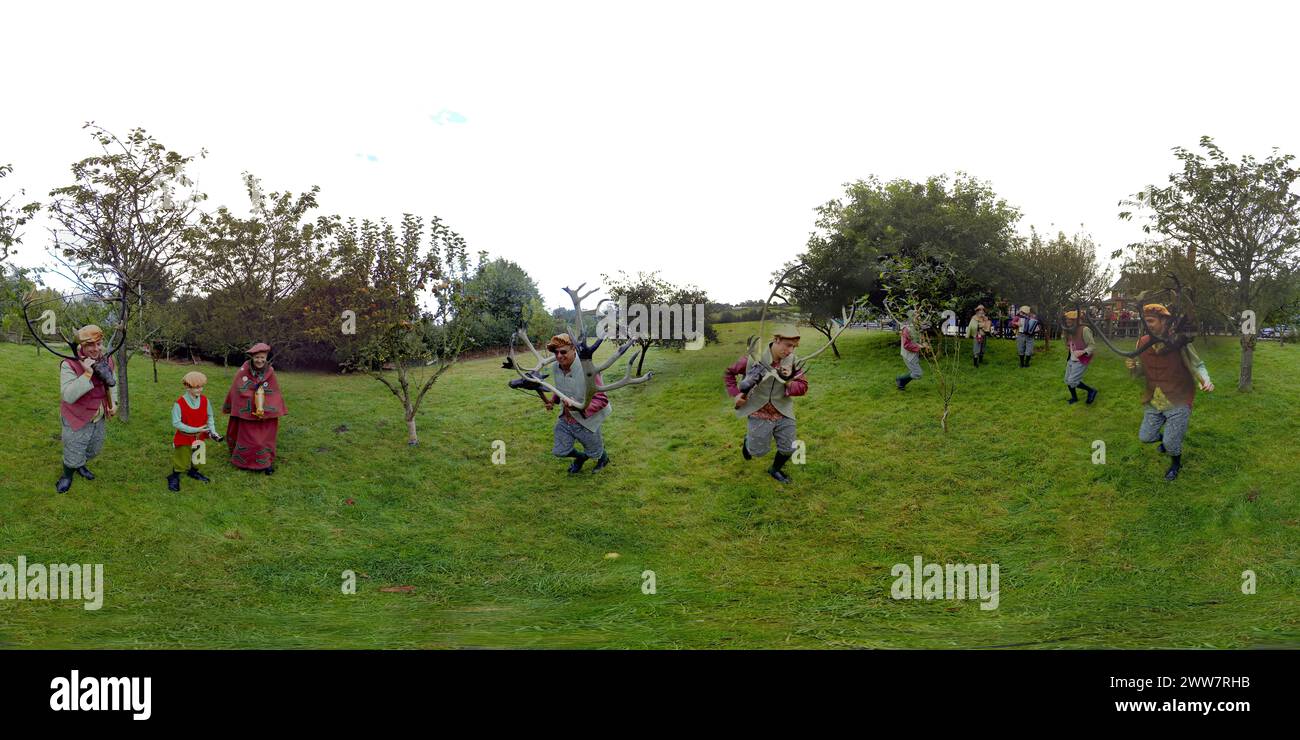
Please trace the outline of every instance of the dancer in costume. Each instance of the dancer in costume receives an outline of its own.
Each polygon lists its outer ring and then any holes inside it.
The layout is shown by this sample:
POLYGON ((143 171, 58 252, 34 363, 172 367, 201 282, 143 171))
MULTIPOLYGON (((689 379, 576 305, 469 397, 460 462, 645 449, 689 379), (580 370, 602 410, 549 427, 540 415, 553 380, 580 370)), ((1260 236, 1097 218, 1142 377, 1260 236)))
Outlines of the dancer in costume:
POLYGON ((1177 477, 1181 468, 1181 453, 1188 426, 1197 384, 1206 392, 1212 392, 1214 387, 1205 365, 1188 343, 1175 351, 1151 336, 1166 337, 1171 316, 1167 307, 1162 304, 1143 305, 1143 318, 1149 333, 1139 338, 1137 348, 1143 352, 1136 358, 1126 360, 1129 370, 1145 375, 1146 390, 1142 398, 1144 410, 1138 438, 1145 443, 1160 442, 1159 451, 1171 457, 1171 464, 1164 477, 1170 482, 1177 477))
POLYGON ((1017 352, 1020 358, 1020 367, 1028 367, 1034 351, 1034 339, 1039 323, 1030 306, 1026 305, 1021 307, 1012 322, 1015 333, 1017 352))
MULTIPOLYGON (((551 394, 544 405, 549 412, 558 403, 563 408, 554 426, 552 454, 557 457, 574 457, 568 469, 569 474, 578 474, 587 460, 593 458, 597 460, 592 472, 602 470, 610 461, 603 442, 602 424, 612 411, 606 393, 596 391, 587 407, 572 403, 570 399, 584 399, 586 378, 581 364, 575 362, 577 351, 568 334, 560 334, 552 337, 545 348, 555 356, 556 371, 551 383, 561 394, 551 394), (580 443, 583 447, 580 452, 575 445, 580 443)), ((597 386, 603 382, 598 372, 594 377, 597 386)))
POLYGON ((923 373, 920 353, 928 347, 928 341, 923 333, 917 331, 915 324, 915 314, 911 314, 900 332, 900 353, 909 371, 896 377, 896 386, 899 391, 903 391, 910 382, 922 377, 923 373))
POLYGON ((606 468, 610 460, 603 443, 602 424, 612 411, 606 392, 629 385, 636 385, 650 381, 654 373, 635 377, 632 367, 641 350, 633 351, 628 358, 626 375, 607 384, 600 375, 627 353, 638 341, 630 336, 603 363, 597 363, 593 356, 608 336, 601 336, 593 343, 589 341, 581 301, 595 293, 596 289, 583 294, 584 282, 577 289, 563 288, 573 301, 576 329, 569 327, 567 333, 554 335, 545 347, 553 355, 547 358, 534 348, 525 329, 519 329, 511 339, 510 352, 502 367, 516 371, 519 377, 508 384, 513 389, 537 393, 549 411, 558 403, 563 407, 553 429, 553 454, 558 457, 573 457, 568 473, 578 474, 587 460, 596 458, 593 472, 606 468), (516 341, 523 343, 536 360, 536 365, 526 369, 515 352, 516 341), (555 365, 553 382, 546 381, 551 364, 555 365), (582 444, 582 452, 577 451, 576 444, 582 444))
POLYGON ((986 313, 984 305, 978 305, 973 316, 967 326, 966 337, 973 339, 973 366, 977 368, 982 364, 984 357, 987 337, 993 332, 993 325, 986 313))
POLYGON ((1098 390, 1082 382, 1082 378, 1094 356, 1094 338, 1091 329, 1082 325, 1077 310, 1065 311, 1065 337, 1067 344, 1067 359, 1064 381, 1070 393, 1069 404, 1078 403, 1077 389, 1083 389, 1087 393, 1085 404, 1093 404, 1098 390))
POLYGON ((278 421, 287 411, 274 369, 269 362, 270 345, 258 342, 247 350, 249 358, 236 373, 221 411, 230 416, 225 437, 232 456, 231 460, 235 467, 273 475, 277 451, 278 421))
POLYGON ((172 470, 167 480, 169 490, 177 493, 180 489, 180 474, 185 473, 190 478, 205 483, 211 481, 198 469, 206 465, 206 455, 195 457, 194 448, 206 444, 206 440, 220 441, 222 437, 216 430, 213 411, 208 399, 202 392, 208 380, 202 372, 193 371, 186 374, 183 379, 185 391, 173 405, 171 416, 172 426, 176 430, 173 437, 172 470))
POLYGON ((61 415, 63 457, 63 473, 56 483, 56 493, 66 493, 72 485, 74 473, 93 481, 95 477, 86 464, 101 453, 106 437, 106 420, 115 416, 118 399, 114 360, 103 355, 103 331, 94 324, 82 327, 77 333, 76 360, 66 359, 60 364, 61 415))
POLYGON ((793 455, 797 438, 793 398, 807 394, 808 385, 806 373, 795 370, 794 351, 800 340, 799 332, 793 326, 777 327, 759 362, 751 363, 748 355, 742 356, 724 371, 724 382, 728 394, 733 397, 736 417, 747 418, 747 431, 742 443, 742 454, 745 460, 766 455, 774 438, 777 448, 773 463, 767 470, 768 474, 779 482, 787 484, 793 480, 781 469, 793 455))

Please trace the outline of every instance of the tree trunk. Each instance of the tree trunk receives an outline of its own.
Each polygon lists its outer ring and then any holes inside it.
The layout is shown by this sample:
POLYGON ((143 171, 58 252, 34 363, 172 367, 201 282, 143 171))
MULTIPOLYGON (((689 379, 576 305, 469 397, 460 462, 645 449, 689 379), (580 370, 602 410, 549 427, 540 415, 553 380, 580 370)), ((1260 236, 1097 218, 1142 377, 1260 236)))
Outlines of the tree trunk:
POLYGON ((642 369, 647 354, 650 346, 649 342, 641 343, 641 350, 637 365, 636 375, 639 376, 643 374, 642 369))
POLYGON ((841 357, 835 342, 831 341, 833 334, 834 325, 828 322, 825 326, 819 325, 814 325, 815 329, 830 341, 830 347, 836 359, 840 359, 841 357))
POLYGON ((408 446, 414 446, 418 444, 418 437, 416 423, 413 411, 408 411, 406 422, 408 433, 408 446))
POLYGON ((157 385, 158 381, 157 360, 156 355, 151 355, 152 359, 153 376, 153 380, 157 385))
POLYGON ((119 397, 118 402, 117 415, 122 422, 128 422, 130 417, 129 388, 128 366, 129 354, 125 338, 118 352, 117 382, 119 397))
POLYGON ((1248 392, 1252 390, 1253 353, 1255 345, 1255 336, 1251 334, 1242 334, 1240 339, 1242 350, 1238 388, 1238 392, 1248 392))

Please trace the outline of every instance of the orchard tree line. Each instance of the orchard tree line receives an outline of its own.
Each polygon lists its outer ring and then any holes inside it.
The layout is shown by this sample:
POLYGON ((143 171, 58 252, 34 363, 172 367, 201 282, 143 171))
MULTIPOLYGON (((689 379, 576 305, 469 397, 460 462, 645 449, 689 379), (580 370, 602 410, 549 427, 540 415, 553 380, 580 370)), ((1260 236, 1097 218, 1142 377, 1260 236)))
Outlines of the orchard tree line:
MULTIPOLYGON (((34 269, 11 267, 0 273, 0 306, 4 334, 34 340, 20 309, 23 299, 62 296, 59 318, 69 325, 99 316, 128 332, 118 356, 121 419, 131 418, 127 368, 133 355, 153 361, 174 359, 239 363, 252 340, 272 344, 277 364, 370 373, 402 403, 411 444, 417 441, 415 419, 422 402, 441 375, 466 353, 504 347, 520 326, 543 341, 565 325, 546 310, 534 280, 517 263, 470 251, 464 239, 439 218, 405 214, 398 222, 319 213, 317 186, 303 192, 269 190, 253 173, 242 176, 249 206, 245 216, 224 206, 209 211, 189 174, 195 160, 207 152, 186 155, 170 150, 139 127, 122 137, 91 123, 85 125, 98 151, 72 164, 69 184, 51 190, 47 201, 26 201, 24 191, 0 191, 0 261, 22 242, 25 229, 42 210, 50 219, 49 267, 34 269), (106 317, 97 296, 126 295, 106 317)), ((672 286, 649 274, 609 290, 645 289, 637 295, 657 300, 673 296, 708 301, 702 290, 672 286)), ((0 165, 0 179, 13 172, 0 165)))
MULTIPOLYGON (((1033 306, 1050 338, 1059 334, 1062 313, 1080 303, 1096 305, 1106 299, 1113 277, 1097 262, 1097 246, 1087 233, 1044 235, 1031 228, 1027 237, 1015 230, 1023 215, 983 182, 959 172, 955 177, 935 176, 923 181, 866 179, 846 185, 844 194, 817 208, 816 229, 795 261, 808 266, 791 299, 828 338, 842 307, 859 300, 875 313, 901 321, 898 305, 932 318, 953 310, 963 328, 977 305, 984 304, 995 319, 1016 311, 1010 300, 1033 306)), ((1238 389, 1250 390, 1255 333, 1238 331, 1250 310, 1258 326, 1294 325, 1300 312, 1300 200, 1294 156, 1274 151, 1262 161, 1248 155, 1234 162, 1207 136, 1194 151, 1179 146, 1173 150, 1179 165, 1163 185, 1150 185, 1119 201, 1119 219, 1142 219, 1146 240, 1112 251, 1134 296, 1167 288, 1175 277, 1193 296, 1199 329, 1226 328, 1242 335, 1238 389)))
MULTIPOLYGON (((133 355, 238 362, 251 337, 273 344, 279 364, 370 372, 402 401, 414 440, 414 413, 437 378, 466 352, 503 347, 520 325, 541 340, 563 328, 572 311, 547 312, 534 281, 517 263, 470 251, 463 238, 437 218, 406 214, 397 222, 318 213, 318 187, 300 193, 266 189, 256 175, 244 173, 248 215, 222 207, 210 211, 188 173, 196 157, 169 150, 141 128, 120 137, 92 123, 85 126, 98 151, 72 164, 70 181, 38 202, 7 185, 14 170, 0 164, 0 261, 21 243, 32 220, 43 210, 52 224, 49 251, 54 265, 37 271, 9 267, 0 286, 5 334, 26 333, 17 302, 43 287, 52 272, 87 295, 108 285, 125 296, 127 339, 117 359, 123 369, 133 355)), ((794 261, 806 265, 789 300, 810 323, 829 338, 842 307, 856 302, 883 316, 902 304, 932 316, 951 309, 963 322, 981 302, 995 318, 1015 311, 1009 300, 1033 305, 1052 338, 1062 312, 1078 302, 1102 301, 1112 278, 1097 261, 1097 246, 1087 234, 1017 232, 1022 214, 984 182, 961 173, 919 181, 866 179, 846 185, 843 194, 816 209, 815 229, 794 261)), ((1232 160, 1206 136, 1197 150, 1173 149, 1180 166, 1163 185, 1149 185, 1120 201, 1120 219, 1142 219, 1148 239, 1112 252, 1133 290, 1160 289, 1171 274, 1193 290, 1200 326, 1235 326, 1249 310, 1261 326, 1290 323, 1300 309, 1300 202, 1293 156, 1274 151, 1266 158, 1232 160)), ((758 319, 765 301, 717 305, 698 287, 671 285, 654 274, 602 276, 611 297, 639 303, 707 304, 706 339, 717 341, 710 324, 758 319)), ((1255 336, 1243 332, 1239 388, 1249 389, 1255 336)), ((122 418, 129 418, 129 388, 122 387, 122 418)), ((679 348, 680 340, 645 342, 679 348)))

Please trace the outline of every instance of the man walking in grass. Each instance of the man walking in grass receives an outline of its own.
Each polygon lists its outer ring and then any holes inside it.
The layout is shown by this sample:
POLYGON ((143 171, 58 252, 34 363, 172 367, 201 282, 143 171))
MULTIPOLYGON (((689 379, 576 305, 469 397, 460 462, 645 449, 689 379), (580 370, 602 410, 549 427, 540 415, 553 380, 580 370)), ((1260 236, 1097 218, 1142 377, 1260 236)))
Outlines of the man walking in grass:
POLYGON ((1091 405, 1094 401, 1098 391, 1081 381, 1094 355, 1094 338, 1091 329, 1082 325, 1078 312, 1073 310, 1065 312, 1065 336, 1067 344, 1067 358, 1065 374, 1065 383, 1070 393, 1069 404, 1078 403, 1077 389, 1082 388, 1087 393, 1085 403, 1091 405))
POLYGON ((1032 356, 1034 352, 1035 336, 1039 325, 1039 321, 1029 305, 1024 305, 1019 310, 1016 317, 1012 321, 1012 325, 1015 331, 1017 350, 1020 360, 1020 367, 1029 367, 1032 356))
POLYGON ((903 391, 909 383, 923 376, 920 353, 928 347, 928 343, 924 335, 916 331, 915 324, 915 313, 909 316, 908 322, 904 324, 900 333, 900 353, 909 371, 896 377, 896 386, 899 391, 903 391))
POLYGON ((86 465, 101 452, 105 442, 107 419, 115 416, 118 399, 113 358, 103 356, 103 332, 97 325, 87 325, 77 331, 77 360, 65 359, 60 365, 61 415, 63 457, 63 472, 56 484, 56 493, 66 493, 71 487, 75 473, 89 481, 96 478, 86 465))
POLYGON ((973 316, 967 326, 966 336, 973 340, 973 366, 977 368, 982 364, 984 356, 987 337, 992 331, 992 323, 986 313, 984 305, 978 305, 973 316))
MULTIPOLYGON (((609 457, 604 448, 601 427, 612 410, 605 392, 596 392, 585 408, 571 405, 553 393, 544 405, 549 412, 557 402, 563 407, 554 427, 552 454, 558 457, 574 457, 568 471, 571 475, 579 473, 587 460, 593 458, 597 460, 592 472, 601 470, 609 464, 609 457), (582 444, 582 451, 577 450, 576 443, 582 444)), ((557 367, 553 380, 554 387, 569 398, 580 401, 586 397, 586 379, 580 363, 576 363, 576 348, 568 334, 559 334, 552 337, 545 348, 555 354, 557 367)), ((599 386, 603 379, 596 373, 592 380, 599 386)))
POLYGON ((724 381, 727 392, 733 398, 736 416, 747 419, 747 432, 742 441, 742 456, 746 460, 767 455, 774 438, 777 448, 773 463, 767 471, 770 476, 786 485, 793 480, 781 469, 793 455, 797 438, 793 398, 806 394, 808 386, 806 374, 794 371, 794 351, 800 340, 799 332, 793 326, 778 327, 758 362, 751 362, 749 355, 744 355, 724 371, 724 381))
POLYGON ((1163 304, 1148 304, 1143 307, 1143 318, 1150 332, 1138 339, 1137 348, 1142 351, 1138 358, 1125 361, 1128 368, 1145 376, 1146 390, 1142 398, 1144 412, 1138 438, 1144 443, 1160 442, 1159 451, 1171 457, 1171 465, 1164 476, 1171 482, 1179 475, 1183 442, 1187 431, 1197 383, 1204 392, 1211 392, 1214 388, 1204 363, 1188 344, 1175 351, 1151 336, 1164 337, 1169 325, 1170 312, 1163 304))

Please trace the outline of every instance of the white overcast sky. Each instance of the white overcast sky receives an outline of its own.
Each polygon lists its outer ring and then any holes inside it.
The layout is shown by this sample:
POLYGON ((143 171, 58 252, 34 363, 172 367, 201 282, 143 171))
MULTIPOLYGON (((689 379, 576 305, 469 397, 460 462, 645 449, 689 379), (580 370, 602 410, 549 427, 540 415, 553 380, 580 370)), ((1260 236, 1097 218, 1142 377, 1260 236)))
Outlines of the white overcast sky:
MULTIPOLYGON (((16 166, 0 186, 40 196, 69 181, 68 164, 95 151, 81 124, 90 119, 120 134, 139 125, 182 154, 209 150, 195 170, 209 203, 247 211, 239 173, 260 175, 267 190, 322 188, 320 212, 397 220, 403 212, 440 216, 477 250, 517 261, 537 279, 548 307, 564 303, 563 286, 598 282, 602 272, 659 270, 666 280, 697 284, 721 301, 763 297, 771 271, 803 249, 818 205, 842 193, 842 183, 869 176, 916 179, 962 170, 985 180, 1026 214, 1021 229, 1089 231, 1103 255, 1141 236, 1137 226, 1117 220, 1117 200, 1165 177, 1177 165, 1169 150, 1211 134, 1232 156, 1300 151, 1295 47, 1300 10, 1288 3, 736 2, 263 2, 254 3, 5 2, 0 17, 0 160, 16 166)), ((16 263, 42 263, 45 230, 29 228, 16 263)))

